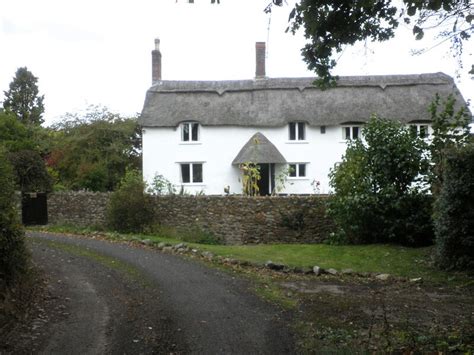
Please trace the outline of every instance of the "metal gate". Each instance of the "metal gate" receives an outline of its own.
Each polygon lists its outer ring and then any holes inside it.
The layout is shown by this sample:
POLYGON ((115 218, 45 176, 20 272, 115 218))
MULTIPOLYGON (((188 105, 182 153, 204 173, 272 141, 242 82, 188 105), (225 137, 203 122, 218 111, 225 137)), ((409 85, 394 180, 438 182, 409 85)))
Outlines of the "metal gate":
POLYGON ((47 202, 47 193, 22 193, 22 223, 25 225, 45 225, 48 223, 47 202))

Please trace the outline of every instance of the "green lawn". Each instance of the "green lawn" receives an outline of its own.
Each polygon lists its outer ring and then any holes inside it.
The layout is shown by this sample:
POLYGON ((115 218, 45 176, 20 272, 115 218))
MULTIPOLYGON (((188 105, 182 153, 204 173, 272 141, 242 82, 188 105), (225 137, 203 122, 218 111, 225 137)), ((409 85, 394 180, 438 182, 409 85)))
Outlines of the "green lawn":
MULTIPOLYGON (((249 262, 264 263, 269 260, 291 266, 298 266, 305 267, 317 265, 323 268, 334 268, 340 270, 349 268, 357 272, 365 272, 386 273, 396 276, 415 278, 421 277, 426 280, 437 281, 458 281, 465 282, 470 279, 464 274, 442 272, 434 268, 431 264, 431 255, 434 247, 420 248, 411 248, 389 245, 373 245, 339 246, 320 244, 277 244, 233 246, 223 245, 211 245, 191 243, 186 243, 189 247, 198 249, 202 251, 209 251, 217 255, 249 262)), ((108 239, 130 241, 148 239, 156 243, 163 242, 174 244, 183 242, 179 239, 153 235, 128 235, 113 233, 104 233, 108 239)), ((40 229, 56 232, 66 232, 87 234, 92 231, 62 226, 50 226, 40 229)))

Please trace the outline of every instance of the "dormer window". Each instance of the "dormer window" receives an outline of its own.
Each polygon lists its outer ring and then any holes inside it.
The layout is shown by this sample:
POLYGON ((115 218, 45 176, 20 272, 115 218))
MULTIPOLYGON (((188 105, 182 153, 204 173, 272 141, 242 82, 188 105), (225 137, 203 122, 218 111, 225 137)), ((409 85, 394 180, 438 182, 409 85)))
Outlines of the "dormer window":
POLYGON ((290 122, 289 125, 289 140, 292 141, 304 141, 306 140, 305 127, 305 123, 303 122, 290 122))
POLYGON ((426 124, 411 124, 410 127, 411 130, 414 135, 419 137, 422 138, 427 138, 429 135, 429 126, 426 124))
POLYGON ((199 123, 195 122, 186 122, 181 124, 181 141, 186 142, 198 142, 199 140, 199 123))
POLYGON ((343 128, 342 126, 342 131, 343 139, 348 140, 354 140, 360 138, 361 128, 360 126, 344 126, 343 128))

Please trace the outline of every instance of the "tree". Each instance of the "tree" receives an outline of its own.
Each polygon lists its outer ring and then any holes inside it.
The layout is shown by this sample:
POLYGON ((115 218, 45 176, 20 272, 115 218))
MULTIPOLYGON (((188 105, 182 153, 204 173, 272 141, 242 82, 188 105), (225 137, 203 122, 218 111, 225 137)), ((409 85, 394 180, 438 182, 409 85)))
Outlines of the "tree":
POLYGON ((6 98, 3 103, 4 109, 8 112, 14 113, 19 120, 26 125, 40 125, 45 121, 41 118, 44 111, 44 96, 39 96, 39 90, 37 84, 38 79, 25 67, 22 67, 17 69, 15 76, 9 86, 9 90, 4 92, 6 98))
POLYGON ((470 117, 466 107, 462 107, 456 112, 455 105, 456 101, 452 95, 448 96, 443 102, 437 93, 429 108, 431 115, 433 134, 433 138, 430 145, 431 169, 430 180, 433 194, 437 196, 443 183, 445 159, 446 153, 450 150, 464 146, 469 143, 470 139, 470 127, 469 129, 470 117))
MULTIPOLYGON (((430 1, 408 0, 368 0, 364 1, 352 0, 301 0, 296 4, 289 17, 289 25, 288 30, 294 33, 302 28, 308 42, 301 51, 302 55, 310 70, 315 71, 319 78, 316 83, 322 88, 334 85, 337 78, 332 76, 330 72, 336 65, 335 54, 341 52, 345 46, 369 39, 373 41, 386 41, 394 37, 395 31, 401 22, 412 27, 413 34, 417 40, 421 40, 426 30, 435 28, 439 30, 437 37, 444 41, 450 40, 453 54, 459 58, 463 50, 463 43, 471 38, 474 31, 474 3, 470 0, 436 0, 430 1)), ((274 0, 264 10, 268 12, 272 10, 272 4, 282 6, 283 0, 274 0)))
POLYGON ((412 245, 429 244, 432 238, 432 232, 430 220, 431 206, 429 199, 425 198, 426 187, 423 183, 422 176, 427 173, 428 163, 426 156, 427 147, 425 142, 411 133, 408 128, 397 122, 373 116, 363 129, 363 138, 350 142, 341 163, 333 168, 330 173, 330 185, 336 192, 331 200, 329 211, 339 228, 338 236, 340 241, 352 243, 393 242, 412 245))
POLYGON ((111 191, 115 189, 125 174, 126 169, 141 169, 141 130, 135 118, 123 118, 116 114, 109 112, 107 108, 92 106, 83 114, 67 114, 60 123, 53 126, 53 147, 47 159, 47 166, 54 170, 53 174, 57 174, 60 184, 69 189, 86 189, 94 191, 111 191))

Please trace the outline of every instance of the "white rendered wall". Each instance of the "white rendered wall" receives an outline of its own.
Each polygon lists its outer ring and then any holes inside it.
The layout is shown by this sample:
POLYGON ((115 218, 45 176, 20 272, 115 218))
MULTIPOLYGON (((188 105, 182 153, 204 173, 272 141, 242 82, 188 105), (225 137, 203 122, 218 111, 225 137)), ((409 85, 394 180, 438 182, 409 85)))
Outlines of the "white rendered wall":
MULTIPOLYGON (((319 127, 313 127, 306 125, 306 141, 288 141, 288 126, 273 128, 200 126, 200 142, 181 142, 181 130, 179 126, 174 128, 144 128, 143 133, 143 172, 145 181, 150 183, 156 173, 163 175, 175 185, 178 191, 183 185, 186 192, 193 194, 202 192, 208 195, 224 195, 224 187, 230 185, 230 194, 242 192, 240 179, 241 173, 237 166, 231 164, 241 149, 255 133, 259 132, 266 136, 277 148, 289 163, 306 163, 306 178, 288 178, 284 189, 279 193, 300 194, 311 194, 315 192, 311 184, 314 179, 320 182, 319 193, 329 193, 329 183, 328 174, 334 163, 339 162, 346 148, 346 143, 342 138, 342 126, 326 127, 326 133, 322 134, 319 127), (203 184, 182 184, 181 179, 180 163, 194 163, 203 163, 203 184)), ((283 167, 276 165, 276 176, 283 167)))

